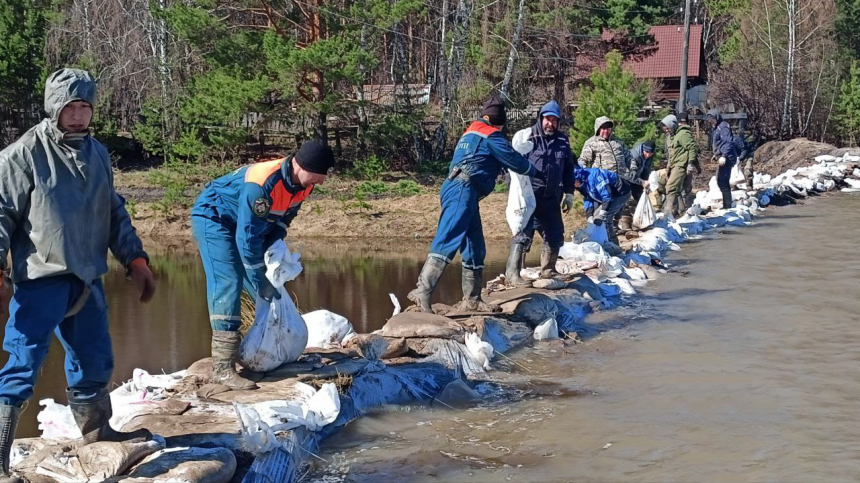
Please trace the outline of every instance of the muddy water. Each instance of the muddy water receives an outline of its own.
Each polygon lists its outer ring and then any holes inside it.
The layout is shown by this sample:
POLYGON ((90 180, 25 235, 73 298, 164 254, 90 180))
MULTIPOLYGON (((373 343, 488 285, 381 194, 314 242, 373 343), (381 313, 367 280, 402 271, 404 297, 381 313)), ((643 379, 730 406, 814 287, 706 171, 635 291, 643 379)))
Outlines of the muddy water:
MULTIPOLYGON (((150 254, 158 285, 156 296, 148 305, 139 304, 135 287, 124 276, 124 270, 115 264, 105 278, 105 283, 115 361, 113 383, 120 384, 130 378, 135 367, 156 373, 180 370, 209 355, 211 335, 205 297, 205 275, 196 253, 160 252, 155 248, 150 254)), ((287 286, 302 313, 323 308, 345 315, 360 333, 379 329, 392 313, 393 307, 388 294, 393 291, 404 306, 408 305, 406 295, 414 286, 429 244, 412 242, 382 251, 369 249, 362 243, 339 244, 302 241, 295 246, 303 255, 304 272, 287 286)), ((38 436, 36 417, 39 399, 50 398, 66 404, 62 346, 54 339, 36 386, 36 393, 22 417, 18 437, 38 436)), ((434 300, 452 303, 462 296, 459 265, 453 270, 446 270, 434 300)), ((501 273, 504 269, 505 246, 490 246, 487 273, 501 273)), ((0 365, 5 363, 8 355, 0 350, 0 365)), ((538 256, 539 250, 532 250, 531 258, 538 256)))
POLYGON ((311 481, 385 482, 390 481, 515 482, 606 481, 855 481, 860 473, 860 427, 857 423, 860 394, 860 301, 857 288, 860 266, 856 245, 860 220, 860 196, 839 195, 811 201, 803 206, 773 210, 752 229, 727 230, 708 236, 711 240, 687 244, 672 260, 690 271, 688 276, 667 275, 647 287, 629 308, 593 315, 587 322, 585 343, 566 350, 540 347, 523 350, 516 355, 517 366, 496 360, 516 371, 511 377, 499 372, 495 376, 514 386, 511 403, 492 396, 482 406, 466 411, 416 409, 383 411, 354 423, 327 443, 320 456, 328 461, 312 475, 311 481))

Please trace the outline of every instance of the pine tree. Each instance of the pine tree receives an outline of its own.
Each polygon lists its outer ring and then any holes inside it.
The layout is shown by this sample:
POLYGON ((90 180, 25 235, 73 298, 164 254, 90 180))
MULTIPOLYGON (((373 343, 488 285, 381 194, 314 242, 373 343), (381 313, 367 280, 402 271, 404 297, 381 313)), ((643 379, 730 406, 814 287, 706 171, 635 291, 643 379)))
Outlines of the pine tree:
POLYGON ((594 135, 594 122, 598 117, 607 116, 615 122, 614 135, 631 147, 636 141, 655 138, 654 123, 637 121, 639 109, 646 104, 649 88, 648 84, 637 80, 631 71, 623 69, 621 53, 614 51, 607 54, 605 67, 595 69, 590 76, 590 86, 583 87, 580 91, 577 100, 579 106, 574 114, 575 123, 571 131, 571 141, 575 152, 580 152, 586 140, 594 135))
POLYGON ((850 70, 849 78, 843 81, 836 107, 837 112, 836 119, 842 138, 848 141, 852 145, 856 145, 860 136, 860 65, 857 61, 853 61, 850 70))

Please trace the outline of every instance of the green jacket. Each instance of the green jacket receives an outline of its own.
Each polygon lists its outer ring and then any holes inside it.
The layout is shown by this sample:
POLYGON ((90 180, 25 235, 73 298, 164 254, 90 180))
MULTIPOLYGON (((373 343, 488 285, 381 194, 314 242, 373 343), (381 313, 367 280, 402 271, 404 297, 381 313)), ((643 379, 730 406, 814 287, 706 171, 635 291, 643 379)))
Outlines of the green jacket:
POLYGON ((77 136, 62 132, 57 125, 60 112, 68 103, 81 99, 95 106, 95 82, 87 72, 73 69, 64 69, 48 77, 45 90, 45 110, 49 116, 0 153, 0 268, 5 269, 7 256, 11 250, 13 282, 18 282, 68 274, 73 274, 88 284, 107 273, 107 254, 109 249, 125 267, 136 258, 148 258, 133 227, 123 199, 115 191, 110 157, 106 148, 88 134, 77 136))
POLYGON ((681 167, 686 168, 689 164, 698 165, 697 151, 696 144, 691 134, 689 126, 685 125, 680 125, 670 140, 669 145, 669 158, 668 167, 681 167))

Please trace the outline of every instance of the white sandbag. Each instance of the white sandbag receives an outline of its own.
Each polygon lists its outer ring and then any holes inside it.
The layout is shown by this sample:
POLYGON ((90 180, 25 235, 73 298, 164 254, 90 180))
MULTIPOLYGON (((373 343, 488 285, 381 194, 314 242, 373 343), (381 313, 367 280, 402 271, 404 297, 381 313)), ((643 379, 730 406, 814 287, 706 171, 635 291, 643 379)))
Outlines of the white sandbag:
POLYGON ((290 254, 281 239, 269 248, 264 257, 267 268, 267 278, 275 286, 279 296, 274 297, 268 303, 258 295, 256 302, 255 322, 240 345, 239 357, 243 365, 256 372, 268 372, 283 364, 297 360, 304 350, 308 340, 308 329, 283 284, 295 278, 301 270, 301 266, 298 262, 298 257, 290 254))
POLYGON ((234 402, 234 408, 239 420, 241 433, 247 450, 255 454, 265 453, 280 446, 281 442, 277 437, 278 433, 302 426, 312 431, 316 431, 328 424, 335 421, 340 411, 340 400, 335 383, 324 383, 319 391, 306 384, 299 382, 294 387, 301 395, 295 400, 275 400, 249 405, 234 402))
POLYGON ((318 310, 301 315, 307 327, 308 336, 306 346, 326 349, 330 348, 341 347, 356 335, 352 325, 346 318, 342 316, 327 310, 318 310))
POLYGON ((587 223, 585 228, 576 231, 573 238, 575 243, 581 244, 587 242, 594 242, 604 247, 609 241, 605 226, 602 225, 598 226, 592 223, 587 223))
POLYGON ((82 437, 82 434, 76 423, 69 407, 55 402, 52 398, 47 398, 39 401, 39 405, 45 407, 37 414, 38 428, 42 433, 41 436, 44 439, 77 439, 82 437))
POLYGON ((625 262, 621 259, 617 257, 609 257, 604 265, 601 269, 602 272, 606 277, 611 278, 617 277, 624 273, 625 267, 625 262))
POLYGON ((836 157, 831 155, 820 155, 815 157, 815 161, 820 163, 823 162, 832 162, 837 160, 840 159, 836 157))
POLYGON ((852 177, 853 176, 856 178, 860 178, 860 168, 855 168, 852 173, 852 177))
POLYGON ((539 341, 557 339, 559 338, 558 327, 557 322, 555 318, 549 318, 535 328, 533 336, 535 340, 539 341))
POLYGON ((490 370, 491 368, 489 363, 493 356, 494 352, 493 346, 488 342, 481 340, 477 333, 470 332, 465 335, 465 344, 468 351, 473 360, 485 370, 490 370))
POLYGON ((506 219, 513 236, 524 230, 536 207, 536 202, 530 179, 528 176, 517 174, 510 170, 510 183, 508 201, 506 209, 506 219))
POLYGON ((620 278, 612 278, 611 281, 614 284, 620 289, 623 294, 628 295, 635 295, 636 292, 629 280, 624 279, 620 278))
POLYGON ((642 268, 636 267, 632 268, 627 268, 626 271, 627 276, 629 277, 631 281, 640 281, 647 280, 647 276, 642 268))
POLYGON ((850 163, 855 163, 860 162, 860 156, 856 155, 852 155, 848 153, 845 153, 840 161, 850 163))
POLYGON ((534 149, 534 143, 530 139, 532 131, 531 127, 519 130, 515 133, 512 140, 512 146, 514 150, 524 156, 528 155, 534 149))
POLYGON ((649 198, 643 194, 637 204, 637 205, 633 218, 633 227, 639 229, 644 229, 653 225, 656 220, 655 214, 649 198))
POLYGON ((860 180, 857 180, 848 178, 843 181, 851 188, 858 189, 860 189, 860 180))
POLYGON ((595 242, 573 243, 568 242, 563 245, 559 256, 566 260, 570 260, 576 262, 593 262, 598 264, 598 267, 602 269, 605 265, 608 258, 603 248, 600 244, 595 242))

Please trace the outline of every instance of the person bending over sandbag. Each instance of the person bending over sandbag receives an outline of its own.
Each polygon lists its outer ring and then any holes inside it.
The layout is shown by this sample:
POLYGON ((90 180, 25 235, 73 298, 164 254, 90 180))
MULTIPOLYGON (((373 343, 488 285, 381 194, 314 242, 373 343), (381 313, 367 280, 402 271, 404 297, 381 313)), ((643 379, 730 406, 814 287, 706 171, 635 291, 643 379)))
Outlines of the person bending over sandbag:
MULTIPOLYGON (((420 273, 416 288, 406 296, 422 311, 432 313, 431 297, 445 269, 459 251, 462 258, 462 286, 464 298, 457 308, 466 311, 491 311, 496 308, 481 301, 482 275, 486 250, 478 202, 493 191, 496 179, 503 167, 519 174, 534 176, 538 172, 528 159, 514 150, 501 131, 507 121, 504 102, 494 97, 484 103, 480 119, 471 123, 457 143, 449 169, 449 174, 441 189, 441 213, 436 233, 427 259, 420 273)), ((531 151, 531 146, 522 152, 531 151)))
POLYGON ((192 208, 191 217, 192 232, 199 249, 206 277, 208 309, 212 331, 212 367, 213 381, 234 389, 245 390, 257 388, 255 383, 242 377, 236 372, 235 365, 240 341, 242 286, 255 300, 258 295, 267 301, 280 295, 266 277, 264 253, 273 243, 286 237, 288 228, 304 201, 317 185, 325 181, 328 171, 334 164, 334 153, 322 140, 313 139, 304 143, 297 152, 284 158, 252 164, 208 183, 192 208))
POLYGON ((574 174, 574 182, 576 190, 582 194, 586 211, 590 209, 593 213, 593 223, 598 226, 606 226, 609 241, 620 246, 616 230, 612 221, 629 200, 631 196, 631 184, 617 174, 607 170, 595 168, 576 168, 574 174))
POLYGON ((531 284, 521 278, 520 272, 523 267, 525 255, 530 249, 535 230, 540 232, 543 242, 541 253, 541 278, 549 278, 557 274, 555 268, 560 249, 564 241, 564 225, 561 212, 567 213, 573 206, 573 173, 577 160, 571 149, 568 137, 558 129, 561 116, 561 109, 558 103, 553 100, 544 105, 540 111, 535 125, 526 129, 533 148, 526 156, 543 176, 530 178, 536 201, 536 208, 523 231, 513 236, 506 267, 506 278, 512 285, 525 286, 531 284))
POLYGON ((152 437, 145 428, 131 433, 115 432, 108 423, 113 411, 107 388, 114 366, 104 290, 100 279, 107 271, 107 252, 112 252, 141 290, 141 302, 149 302, 155 293, 155 282, 148 265, 149 260, 121 198, 114 188, 109 152, 88 132, 96 99, 96 82, 87 71, 65 68, 50 75, 45 84, 44 105, 47 117, 0 153, 0 270, 0 312, 8 314, 3 347, 10 355, 0 374, 0 482, 22 481, 9 473, 10 451, 20 413, 30 397, 48 351, 52 333, 56 334, 66 353, 67 396, 75 420, 86 442, 142 440, 152 437), (11 251, 11 279, 5 262, 11 251))
POLYGON ((711 138, 713 156, 717 161, 718 165, 717 178, 717 183, 722 194, 724 209, 729 209, 732 205, 731 184, 730 186, 731 171, 737 160, 737 153, 733 135, 729 125, 722 117, 720 109, 711 109, 707 114, 707 118, 714 129, 711 138))

